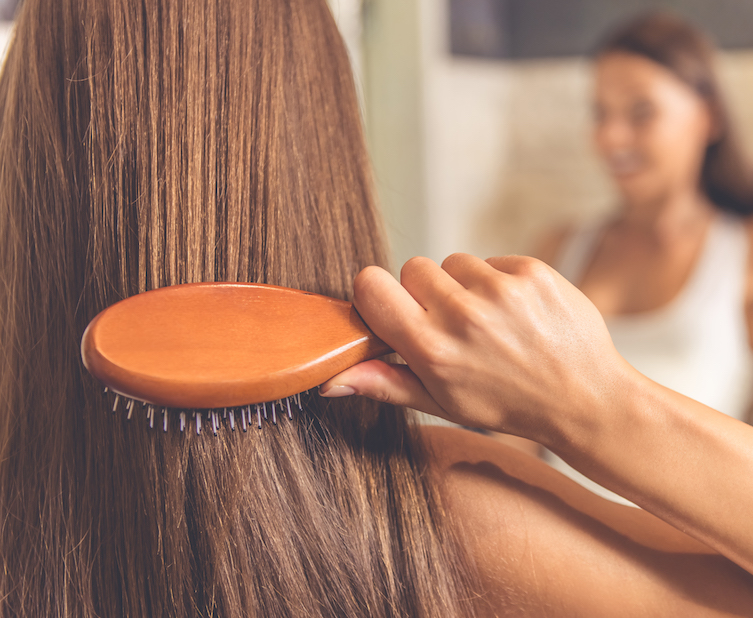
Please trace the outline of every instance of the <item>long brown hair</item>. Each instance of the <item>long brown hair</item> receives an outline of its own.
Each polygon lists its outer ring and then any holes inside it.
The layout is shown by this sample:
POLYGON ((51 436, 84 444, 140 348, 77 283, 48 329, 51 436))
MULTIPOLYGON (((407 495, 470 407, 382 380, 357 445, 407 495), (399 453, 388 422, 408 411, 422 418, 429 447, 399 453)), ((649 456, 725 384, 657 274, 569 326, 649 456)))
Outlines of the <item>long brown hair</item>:
POLYGON ((596 53, 597 58, 613 52, 622 52, 643 56, 669 70, 706 102, 713 116, 716 131, 714 137, 707 147, 701 173, 701 188, 718 208, 744 215, 753 214, 753 167, 742 148, 732 122, 716 71, 714 46, 704 33, 680 17, 670 12, 659 11, 647 13, 621 26, 607 36, 597 48, 596 53))
POLYGON ((348 298, 354 275, 366 265, 386 262, 347 56, 324 0, 25 0, 0 82, 0 435, 3 441, 0 462, 0 614, 26 616, 471 616, 465 560, 449 528, 421 446, 400 409, 363 400, 326 402, 313 396, 295 419, 246 434, 223 431, 217 436, 150 430, 143 415, 113 415, 100 387, 84 371, 77 352, 84 327, 102 308, 137 292, 169 284, 212 280, 268 282, 348 298))

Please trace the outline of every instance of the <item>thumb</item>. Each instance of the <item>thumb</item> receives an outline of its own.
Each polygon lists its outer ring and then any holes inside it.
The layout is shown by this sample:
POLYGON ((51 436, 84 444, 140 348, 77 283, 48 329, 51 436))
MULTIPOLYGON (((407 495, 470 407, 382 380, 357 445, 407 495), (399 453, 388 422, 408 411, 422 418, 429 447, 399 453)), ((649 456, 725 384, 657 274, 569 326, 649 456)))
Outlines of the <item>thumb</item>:
POLYGON ((356 365, 333 377, 319 387, 319 395, 326 397, 339 397, 351 395, 362 395, 374 400, 415 409, 449 420, 447 414, 431 396, 418 378, 407 365, 386 363, 379 360, 371 360, 356 365))

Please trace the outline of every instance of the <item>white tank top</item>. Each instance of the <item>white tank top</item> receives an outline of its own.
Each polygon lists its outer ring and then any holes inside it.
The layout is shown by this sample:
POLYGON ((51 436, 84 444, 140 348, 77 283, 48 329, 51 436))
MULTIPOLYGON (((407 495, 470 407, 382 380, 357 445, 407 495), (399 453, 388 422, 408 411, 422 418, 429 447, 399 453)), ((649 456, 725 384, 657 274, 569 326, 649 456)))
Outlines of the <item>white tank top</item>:
MULTIPOLYGON (((650 379, 740 420, 745 420, 752 393, 753 357, 749 344, 744 306, 748 259, 748 237, 741 220, 722 213, 714 218, 698 262, 686 285, 670 303, 654 311, 610 317, 605 320, 616 349, 631 365, 650 379)), ((603 224, 582 227, 567 240, 556 266, 558 271, 573 284, 579 284, 603 233, 603 224)), ((595 492, 616 501, 629 504, 626 500, 600 487, 573 469, 554 454, 547 452, 545 458, 550 464, 595 492)))

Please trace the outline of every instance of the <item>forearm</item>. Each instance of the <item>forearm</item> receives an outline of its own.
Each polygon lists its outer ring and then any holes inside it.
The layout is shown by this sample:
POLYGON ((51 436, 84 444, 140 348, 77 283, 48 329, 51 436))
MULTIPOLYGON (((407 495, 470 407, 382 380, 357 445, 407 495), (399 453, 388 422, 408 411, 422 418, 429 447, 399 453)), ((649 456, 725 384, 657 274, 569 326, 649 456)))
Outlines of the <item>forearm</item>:
MULTIPOLYGON (((634 371, 626 370, 622 380, 615 383, 613 395, 601 400, 602 409, 589 410, 590 423, 562 436, 548 446, 581 472, 705 543, 753 573, 753 529, 750 525, 750 517, 753 512, 753 428, 652 382, 634 371)), ((600 404, 595 398, 591 405, 595 407, 600 404)))
POLYGON ((467 255, 450 256, 441 268, 426 259, 412 260, 402 270, 402 286, 380 269, 365 269, 356 280, 354 304, 369 326, 407 361, 407 365, 391 366, 374 360, 353 368, 323 384, 321 392, 332 397, 354 393, 422 410, 461 424, 514 434, 543 444, 597 482, 621 494, 681 530, 697 538, 753 573, 753 530, 748 521, 753 509, 753 429, 654 383, 637 373, 617 354, 601 315, 587 298, 548 267, 528 258, 511 256, 483 262, 467 255))

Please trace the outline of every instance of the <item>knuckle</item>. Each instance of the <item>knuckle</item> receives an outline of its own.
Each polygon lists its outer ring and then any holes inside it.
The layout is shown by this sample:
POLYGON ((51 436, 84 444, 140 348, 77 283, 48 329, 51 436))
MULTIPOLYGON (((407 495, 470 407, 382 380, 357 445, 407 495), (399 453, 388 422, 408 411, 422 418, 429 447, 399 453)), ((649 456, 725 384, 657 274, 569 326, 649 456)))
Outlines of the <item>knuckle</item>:
POLYGON ((453 288, 447 291, 446 292, 443 297, 443 305, 445 309, 452 313, 462 313, 469 303, 468 292, 464 289, 453 288))
POLYGON ((368 266, 359 272, 354 281, 354 297, 362 296, 367 293, 375 286, 382 275, 382 269, 376 266, 368 266))
POLYGON ((428 258, 420 256, 410 258, 408 261, 406 261, 401 270, 400 276, 402 281, 420 276, 420 273, 426 269, 430 265, 434 264, 433 261, 428 258))
POLYGON ((442 263, 441 267, 446 270, 449 268, 452 268, 466 262, 470 256, 468 254, 457 252, 455 252, 446 257, 442 263))
POLYGON ((476 304, 472 305, 466 306, 462 309, 462 320, 460 323, 466 336, 473 335, 486 330, 490 321, 487 312, 483 308, 476 304))
POLYGON ((428 265, 434 262, 429 258, 421 256, 414 256, 406 261, 401 272, 404 271, 410 271, 423 268, 428 265))
POLYGON ((509 279, 501 277, 489 277, 484 281, 483 290, 484 297, 489 301, 495 304, 502 302, 507 297, 510 284, 509 279))
POLYGON ((527 304, 528 300, 528 291, 524 285, 514 283, 507 287, 504 294, 500 299, 507 307, 519 307, 527 304))
MULTIPOLYGON (((442 297, 443 321, 450 332, 459 333, 465 333, 480 328, 487 320, 485 306, 488 302, 482 301, 473 294, 464 289, 454 289, 449 291, 442 297)), ((436 337, 427 337, 424 345, 437 344, 436 337)))
POLYGON ((530 257, 525 257, 520 260, 519 274, 527 279, 538 280, 546 279, 550 276, 549 267, 541 261, 530 257))
POLYGON ((399 380, 389 366, 385 365, 378 370, 372 383, 369 392, 369 397, 381 402, 400 405, 404 403, 398 393, 400 389, 395 385, 399 384, 399 380))
POLYGON ((369 394, 369 398, 373 399, 377 401, 390 404, 395 403, 393 395, 391 391, 384 385, 377 385, 369 394))

